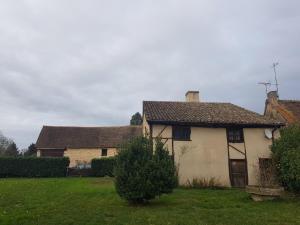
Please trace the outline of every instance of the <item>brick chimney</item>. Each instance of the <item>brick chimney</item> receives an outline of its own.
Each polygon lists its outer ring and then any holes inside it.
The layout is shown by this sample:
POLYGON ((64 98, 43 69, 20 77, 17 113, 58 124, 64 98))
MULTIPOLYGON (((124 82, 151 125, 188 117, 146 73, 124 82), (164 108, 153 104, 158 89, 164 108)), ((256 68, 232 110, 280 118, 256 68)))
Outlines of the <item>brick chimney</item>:
POLYGON ((186 95, 185 93, 186 98, 186 102, 200 102, 199 97, 199 91, 187 91, 186 95))
POLYGON ((278 96, 277 91, 270 91, 269 93, 268 91, 267 97, 267 101, 272 104, 277 105, 278 103, 278 96))

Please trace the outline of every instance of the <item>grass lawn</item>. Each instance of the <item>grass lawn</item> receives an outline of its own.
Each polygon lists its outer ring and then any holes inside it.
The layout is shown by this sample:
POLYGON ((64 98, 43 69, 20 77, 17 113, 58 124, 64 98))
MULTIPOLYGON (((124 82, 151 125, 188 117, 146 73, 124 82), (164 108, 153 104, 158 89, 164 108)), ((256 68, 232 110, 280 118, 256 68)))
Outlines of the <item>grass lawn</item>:
POLYGON ((98 224, 161 224, 165 225, 170 224, 180 224, 184 225, 193 224, 238 224, 244 225, 248 224, 263 225, 276 224, 280 225, 289 224, 300 224, 300 199, 287 199, 269 202, 253 202, 245 192, 241 190, 196 190, 176 189, 173 194, 163 196, 159 199, 155 200, 146 206, 130 206, 126 202, 119 198, 114 189, 112 180, 104 178, 52 178, 48 179, 0 179, 0 224, 24 225, 31 224, 47 225, 50 224, 56 225, 75 224, 85 225, 98 224))

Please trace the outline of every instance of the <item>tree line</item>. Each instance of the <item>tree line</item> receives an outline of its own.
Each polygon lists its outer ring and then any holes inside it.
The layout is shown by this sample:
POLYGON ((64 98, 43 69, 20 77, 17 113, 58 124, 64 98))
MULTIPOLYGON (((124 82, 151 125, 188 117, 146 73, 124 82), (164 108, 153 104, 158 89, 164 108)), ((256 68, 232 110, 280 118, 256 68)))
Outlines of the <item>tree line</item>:
POLYGON ((1 157, 5 156, 9 157, 26 156, 36 156, 36 153, 37 151, 34 143, 30 144, 27 149, 19 149, 16 144, 13 140, 5 136, 0 132, 0 155, 1 157))

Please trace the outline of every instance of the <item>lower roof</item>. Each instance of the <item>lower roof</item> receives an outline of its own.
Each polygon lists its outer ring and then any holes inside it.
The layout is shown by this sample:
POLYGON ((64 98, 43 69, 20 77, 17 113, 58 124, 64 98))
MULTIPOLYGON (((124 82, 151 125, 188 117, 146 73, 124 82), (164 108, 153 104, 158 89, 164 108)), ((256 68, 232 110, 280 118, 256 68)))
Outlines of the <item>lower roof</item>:
POLYGON ((134 137, 142 135, 142 130, 141 126, 129 126, 107 127, 77 127, 55 126, 43 126, 37 141, 36 146, 39 149, 54 149, 77 148, 113 148, 117 147, 126 141, 134 137))
POLYGON ((279 105, 283 107, 284 109, 289 110, 287 111, 293 115, 288 116, 290 115, 288 113, 286 120, 289 122, 300 122, 300 101, 298 100, 278 100, 279 105))

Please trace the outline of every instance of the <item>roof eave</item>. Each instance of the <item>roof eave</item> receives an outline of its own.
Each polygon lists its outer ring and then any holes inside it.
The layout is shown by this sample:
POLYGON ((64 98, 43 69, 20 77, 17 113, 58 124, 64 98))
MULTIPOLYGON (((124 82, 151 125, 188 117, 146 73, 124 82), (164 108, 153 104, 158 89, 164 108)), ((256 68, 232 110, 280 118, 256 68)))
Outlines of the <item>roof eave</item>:
POLYGON ((169 121, 149 120, 148 119, 148 123, 153 125, 157 124, 158 125, 182 125, 200 127, 210 127, 214 128, 221 127, 219 128, 228 127, 235 127, 256 128, 272 128, 276 127, 279 128, 285 125, 281 123, 275 124, 258 124, 252 123, 247 124, 243 123, 215 123, 201 122, 203 123, 197 122, 187 122, 169 121))

